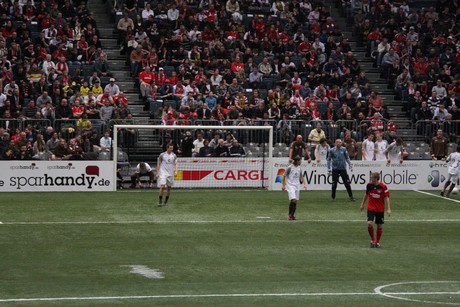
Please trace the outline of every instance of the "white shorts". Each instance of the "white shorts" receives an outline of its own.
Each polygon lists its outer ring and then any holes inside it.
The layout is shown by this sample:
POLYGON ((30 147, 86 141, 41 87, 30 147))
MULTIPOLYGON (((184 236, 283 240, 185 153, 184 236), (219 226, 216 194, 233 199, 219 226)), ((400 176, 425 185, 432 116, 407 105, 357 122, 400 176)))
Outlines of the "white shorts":
POLYGON ((452 182, 453 183, 457 184, 459 178, 459 174, 458 173, 452 174, 448 173, 448 177, 447 180, 452 182))
POLYGON ((172 187, 174 182, 174 177, 172 176, 160 176, 158 182, 159 185, 162 186, 167 185, 165 186, 172 187))
POLYGON ((292 199, 299 200, 300 194, 300 190, 295 188, 296 187, 286 187, 286 190, 288 193, 289 200, 294 200, 292 199))

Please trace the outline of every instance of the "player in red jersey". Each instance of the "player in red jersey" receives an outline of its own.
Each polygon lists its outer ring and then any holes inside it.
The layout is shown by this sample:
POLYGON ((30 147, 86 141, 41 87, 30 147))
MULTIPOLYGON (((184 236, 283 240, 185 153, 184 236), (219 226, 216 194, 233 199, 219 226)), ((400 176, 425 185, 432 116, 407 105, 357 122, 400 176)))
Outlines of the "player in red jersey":
POLYGON ((364 208, 365 201, 368 201, 368 209, 367 213, 368 217, 368 231, 371 238, 370 247, 380 247, 379 242, 382 234, 382 230, 384 222, 385 202, 387 208, 387 212, 389 216, 391 215, 390 198, 389 192, 387 187, 384 183, 380 182, 380 175, 377 171, 371 174, 371 182, 367 183, 366 193, 360 206, 361 212, 364 208), (374 234, 374 220, 377 225, 376 240, 374 234))

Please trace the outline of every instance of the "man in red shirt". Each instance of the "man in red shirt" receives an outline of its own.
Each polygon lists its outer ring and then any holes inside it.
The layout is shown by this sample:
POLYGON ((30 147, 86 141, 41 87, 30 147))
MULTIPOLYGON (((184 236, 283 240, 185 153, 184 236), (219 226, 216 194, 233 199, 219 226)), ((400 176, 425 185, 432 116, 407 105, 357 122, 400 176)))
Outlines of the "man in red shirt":
POLYGON ((371 238, 370 246, 371 248, 376 247, 376 248, 380 247, 379 242, 382 234, 382 230, 384 222, 385 202, 387 207, 387 212, 389 216, 391 215, 390 198, 389 192, 387 187, 384 183, 380 182, 380 175, 377 171, 371 174, 371 182, 367 183, 366 193, 360 206, 361 212, 364 208, 364 203, 368 200, 368 214, 368 231, 371 238), (377 226, 376 241, 374 235, 374 219, 377 226))

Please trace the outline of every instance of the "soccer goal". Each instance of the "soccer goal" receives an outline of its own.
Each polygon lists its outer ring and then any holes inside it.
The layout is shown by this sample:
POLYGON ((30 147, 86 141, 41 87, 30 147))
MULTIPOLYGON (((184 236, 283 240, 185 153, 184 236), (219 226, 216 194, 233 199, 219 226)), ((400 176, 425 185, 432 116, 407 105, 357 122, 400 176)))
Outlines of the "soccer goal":
MULTIPOLYGON (((119 170, 124 166, 132 166, 140 162, 147 162, 155 171, 158 156, 166 150, 167 144, 172 144, 178 157, 178 172, 174 184, 174 188, 255 188, 272 190, 273 180, 273 141, 275 132, 272 125, 256 126, 212 126, 208 125, 196 126, 174 125, 115 125, 113 132, 114 168, 119 170), (127 133, 131 139, 126 138, 127 133)), ((116 173, 113 180, 117 182, 116 173)))

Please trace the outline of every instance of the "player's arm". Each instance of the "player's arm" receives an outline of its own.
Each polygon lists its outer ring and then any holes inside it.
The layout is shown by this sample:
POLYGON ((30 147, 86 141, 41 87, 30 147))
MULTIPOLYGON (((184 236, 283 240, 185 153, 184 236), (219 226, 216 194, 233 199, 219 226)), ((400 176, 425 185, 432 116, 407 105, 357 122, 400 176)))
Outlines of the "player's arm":
POLYGON ((178 172, 178 163, 177 156, 174 161, 175 165, 174 172, 174 176, 177 176, 178 172))
POLYGON ((293 152, 293 147, 291 144, 289 151, 289 159, 290 163, 293 158, 292 156, 293 152))
POLYGON ((362 160, 367 160, 366 151, 366 147, 364 141, 361 146, 362 158, 362 160))
POLYGON ((368 201, 368 193, 367 189, 368 189, 366 186, 366 193, 365 193, 362 201, 360 207, 361 212, 364 208, 364 204, 368 201))
POLYGON ((386 196, 384 199, 384 200, 386 204, 387 212, 388 216, 391 216, 391 211, 390 200, 389 196, 386 196))
POLYGON ((315 154, 315 158, 319 164, 320 161, 319 157, 319 153, 318 149, 320 145, 318 145, 315 147, 314 156, 315 154))
POLYGON ((348 154, 347 150, 344 150, 344 154, 347 165, 348 164, 350 171, 353 171, 353 166, 352 166, 350 158, 348 154))
POLYGON ((303 171, 301 169, 301 174, 300 178, 301 182, 303 184, 305 191, 307 188, 307 182, 303 175, 303 171))
POLYGON ((282 190, 284 191, 286 188, 286 178, 290 173, 291 169, 289 166, 286 170, 286 171, 283 176, 282 183, 282 190))
POLYGON ((305 148, 306 156, 306 157, 308 161, 309 164, 311 161, 310 151, 308 146, 306 144, 306 150, 305 148))
POLYGON ((160 176, 161 158, 162 160, 161 155, 158 159, 157 163, 156 172, 156 177, 159 178, 160 176))

